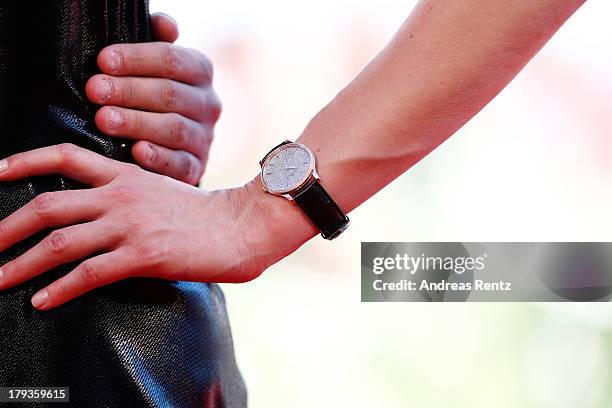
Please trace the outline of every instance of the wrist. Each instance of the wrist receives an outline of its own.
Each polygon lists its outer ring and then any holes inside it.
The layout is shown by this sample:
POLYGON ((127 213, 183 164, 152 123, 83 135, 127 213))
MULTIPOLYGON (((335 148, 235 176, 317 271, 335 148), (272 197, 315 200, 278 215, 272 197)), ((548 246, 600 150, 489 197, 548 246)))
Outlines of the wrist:
POLYGON ((247 232, 244 237, 246 250, 260 259, 263 264, 263 270, 292 253, 319 232, 308 218, 295 203, 284 198, 265 192, 259 175, 243 186, 242 191, 242 206, 244 214, 244 221, 247 225, 247 232))

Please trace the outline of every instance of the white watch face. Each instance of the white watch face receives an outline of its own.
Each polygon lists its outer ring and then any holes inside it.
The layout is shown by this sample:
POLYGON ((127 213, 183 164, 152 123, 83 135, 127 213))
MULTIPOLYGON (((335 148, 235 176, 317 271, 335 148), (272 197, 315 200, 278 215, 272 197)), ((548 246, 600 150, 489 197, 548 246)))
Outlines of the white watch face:
POLYGON ((285 194, 298 188, 304 184, 309 178, 313 172, 314 168, 314 157, 308 148, 300 144, 295 143, 291 143, 282 146, 270 154, 266 159, 263 165, 262 172, 262 181, 267 191, 274 194, 285 194))

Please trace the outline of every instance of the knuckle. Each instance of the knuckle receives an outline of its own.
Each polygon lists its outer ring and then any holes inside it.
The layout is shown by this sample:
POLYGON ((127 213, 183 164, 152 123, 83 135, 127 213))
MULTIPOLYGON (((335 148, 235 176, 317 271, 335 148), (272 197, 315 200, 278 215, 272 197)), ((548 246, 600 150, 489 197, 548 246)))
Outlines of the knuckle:
POLYGON ((24 272, 27 272, 26 267, 20 258, 16 258, 2 266, 4 272, 13 276, 18 279, 24 276, 24 272))
POLYGON ((181 165, 183 180, 190 184, 196 184, 199 180, 199 171, 198 167, 199 167, 196 163, 195 159, 191 157, 187 154, 182 156, 180 165, 181 165))
POLYGON ((56 254, 64 252, 68 247, 68 237, 66 233, 62 231, 56 230, 51 233, 45 241, 45 245, 47 250, 52 253, 56 254))
POLYGON ((80 148, 77 146, 71 143, 62 143, 57 146, 57 149, 62 160, 69 160, 73 158, 73 156, 77 154, 80 148))
POLYGON ((137 164, 131 163, 122 163, 121 165, 121 169, 124 174, 132 175, 136 175, 139 174, 143 171, 141 167, 140 168, 137 164))
POLYGON ((119 57, 118 58, 121 66, 129 71, 138 70, 143 64, 144 60, 144 56, 140 46, 136 44, 121 44, 113 46, 117 53, 119 57))
POLYGON ((35 197, 32 201, 32 209, 35 214, 40 218, 45 219, 49 217, 52 213, 56 205, 57 199, 55 194, 51 192, 45 192, 35 197))
POLYGON ((77 160, 77 156, 82 150, 81 148, 73 144, 69 143, 64 143, 57 146, 61 166, 66 169, 70 169, 74 165, 77 160))
POLYGON ((82 281, 94 286, 101 281, 101 272, 99 267, 90 261, 84 261, 81 265, 79 269, 79 274, 82 281))
POLYGON ((181 57, 176 47, 172 45, 168 45, 163 48, 162 53, 162 59, 167 77, 175 77, 179 73, 181 66, 181 57))
POLYGON ((7 236, 9 231, 8 232, 8 227, 5 221, 3 220, 1 221, 0 222, 0 239, 3 237, 7 236))
POLYGON ((132 188, 126 187, 119 187, 111 189, 108 193, 109 197, 108 197, 110 201, 115 203, 126 204, 135 202, 137 198, 137 193, 132 188))
POLYGON ((173 109, 177 107, 179 98, 179 92, 176 85, 171 81, 166 81, 161 87, 161 101, 165 107, 169 109, 173 109))
POLYGON ((223 109, 222 103, 216 92, 212 91, 212 93, 209 98, 209 107, 210 113, 213 123, 216 123, 219 119, 222 113, 222 109, 223 109))
POLYGON ((170 125, 170 141, 173 147, 183 147, 188 144, 189 138, 189 128, 187 122, 179 115, 173 114, 170 125))
POLYGON ((129 127, 134 136, 144 137, 147 133, 147 123, 144 118, 142 113, 137 111, 130 115, 128 119, 129 123, 129 127))
POLYGON ((116 97, 117 101, 115 102, 118 104, 127 104, 135 99, 137 92, 137 87, 130 78, 125 80, 119 81, 115 87, 117 88, 116 97))
POLYGON ((160 245, 155 245, 149 242, 144 242, 135 246, 134 249, 139 262, 144 265, 148 267, 152 267, 161 265, 163 261, 164 257, 163 250, 160 245))

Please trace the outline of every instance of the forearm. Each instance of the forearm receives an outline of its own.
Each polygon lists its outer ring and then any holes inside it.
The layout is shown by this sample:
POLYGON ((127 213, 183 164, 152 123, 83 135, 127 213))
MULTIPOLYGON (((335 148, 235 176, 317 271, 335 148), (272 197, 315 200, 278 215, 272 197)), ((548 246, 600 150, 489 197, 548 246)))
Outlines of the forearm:
MULTIPOLYGON (((344 90, 312 120, 298 140, 311 148, 317 157, 317 168, 323 184, 345 212, 351 211, 428 154, 460 128, 504 88, 583 2, 583 0, 519 0, 515 1, 467 0, 422 0, 389 44, 344 90)), ((317 233, 297 208, 274 198, 261 198, 270 202, 270 208, 283 212, 288 223, 307 239, 317 233)))
POLYGON ((319 173, 326 187, 346 211, 352 210, 424 157, 460 128, 503 89, 583 1, 535 0, 505 1, 475 0, 425 0, 420 3, 392 41, 368 67, 325 108, 312 121, 299 139, 317 153, 319 173))

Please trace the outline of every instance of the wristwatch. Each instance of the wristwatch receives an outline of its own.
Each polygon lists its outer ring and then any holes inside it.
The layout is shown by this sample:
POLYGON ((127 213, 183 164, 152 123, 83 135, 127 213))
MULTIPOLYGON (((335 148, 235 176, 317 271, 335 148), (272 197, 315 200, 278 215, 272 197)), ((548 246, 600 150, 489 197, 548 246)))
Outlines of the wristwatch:
POLYGON ((320 231, 323 238, 332 240, 346 230, 349 224, 349 219, 320 184, 317 172, 314 154, 307 146, 287 140, 274 148, 260 161, 261 169, 261 178, 265 191, 274 195, 282 196, 289 200, 295 201, 320 231))

